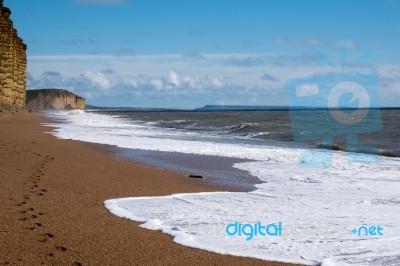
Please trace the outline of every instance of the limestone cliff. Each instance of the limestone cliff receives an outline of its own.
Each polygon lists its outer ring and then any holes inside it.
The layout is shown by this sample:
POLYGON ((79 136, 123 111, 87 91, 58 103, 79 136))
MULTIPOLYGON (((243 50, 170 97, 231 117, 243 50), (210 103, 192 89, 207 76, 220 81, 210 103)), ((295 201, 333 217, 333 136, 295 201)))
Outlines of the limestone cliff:
POLYGON ((65 90, 59 89, 41 89, 37 90, 28 90, 26 96, 26 108, 31 109, 37 110, 56 109, 85 109, 85 99, 70 92, 65 90))
POLYGON ((11 13, 11 10, 3 6, 3 0, 0 0, 0 109, 23 109, 25 104, 26 80, 26 68, 27 64, 26 51, 27 47, 23 42, 23 40, 19 37, 10 17, 11 13))

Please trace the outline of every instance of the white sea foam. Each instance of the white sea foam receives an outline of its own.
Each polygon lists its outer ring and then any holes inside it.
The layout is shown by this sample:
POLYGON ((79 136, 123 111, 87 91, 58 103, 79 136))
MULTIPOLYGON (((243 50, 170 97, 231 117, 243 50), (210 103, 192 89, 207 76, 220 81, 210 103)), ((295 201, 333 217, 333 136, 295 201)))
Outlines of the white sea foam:
MULTIPOLYGON (((160 230, 174 237, 174 241, 183 245, 221 253, 265 259, 309 264, 336 265, 400 265, 400 160, 395 158, 382 158, 375 164, 349 163, 347 154, 342 152, 333 152, 332 165, 326 164, 332 154, 328 151, 318 150, 313 151, 313 156, 304 156, 305 149, 235 143, 198 133, 159 128, 144 124, 136 124, 126 120, 105 115, 90 113, 70 114, 63 112, 53 115, 65 119, 66 123, 56 125, 55 135, 61 138, 73 139, 115 145, 126 148, 179 152, 233 157, 256 160, 256 162, 238 163, 235 167, 249 172, 264 181, 256 190, 248 193, 225 192, 209 193, 179 194, 162 197, 150 197, 113 199, 105 202, 105 206, 115 215, 143 223, 142 227, 154 230, 160 230), (267 236, 256 236, 248 242, 243 236, 228 236, 225 232, 225 226, 236 221, 243 223, 274 223, 279 221, 283 222, 283 235, 279 237, 267 236), (351 230, 364 226, 382 226, 384 236, 357 236, 351 230), (298 163, 299 158, 317 166, 331 166, 323 168, 301 168, 298 163)), ((375 160, 377 156, 358 154, 352 154, 359 161, 375 160)))

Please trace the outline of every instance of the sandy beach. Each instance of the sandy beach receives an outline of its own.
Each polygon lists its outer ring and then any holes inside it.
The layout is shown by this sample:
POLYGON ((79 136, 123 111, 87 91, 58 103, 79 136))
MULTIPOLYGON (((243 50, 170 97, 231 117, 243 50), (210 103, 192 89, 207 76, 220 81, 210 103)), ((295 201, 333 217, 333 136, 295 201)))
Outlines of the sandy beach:
POLYGON ((6 265, 167 265, 289 265, 285 264, 217 254, 185 247, 174 243, 171 237, 160 232, 143 229, 135 223, 112 215, 102 206, 105 200, 114 198, 138 196, 156 196, 182 192, 214 191, 221 188, 214 187, 199 179, 191 179, 184 175, 141 165, 107 154, 103 146, 75 141, 57 139, 50 134, 45 134, 52 128, 41 126, 47 120, 38 113, 2 113, 0 119, 0 197, 1 204, 0 211, 0 264, 6 265))

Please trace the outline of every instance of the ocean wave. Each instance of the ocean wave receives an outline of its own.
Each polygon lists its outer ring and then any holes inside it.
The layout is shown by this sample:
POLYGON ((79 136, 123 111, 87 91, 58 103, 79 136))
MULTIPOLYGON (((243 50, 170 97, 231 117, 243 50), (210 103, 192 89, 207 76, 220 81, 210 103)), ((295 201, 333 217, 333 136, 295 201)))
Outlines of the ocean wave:
POLYGON ((267 131, 263 132, 258 132, 250 133, 246 134, 246 137, 253 138, 259 137, 262 136, 268 135, 271 133, 267 131))
POLYGON ((317 148, 330 150, 339 151, 350 152, 367 154, 378 155, 388 157, 400 157, 400 150, 395 150, 379 149, 374 147, 370 147, 363 145, 358 146, 360 147, 353 147, 355 146, 350 147, 337 143, 330 144, 324 143, 318 143, 316 146, 317 148))
POLYGON ((192 127, 197 125, 199 121, 195 120, 183 120, 177 119, 179 120, 160 120, 156 121, 146 122, 146 124, 156 126, 170 128, 185 129, 185 128, 189 129, 192 127))
POLYGON ((240 131, 246 129, 250 129, 259 128, 261 127, 261 123, 240 123, 235 125, 229 126, 227 126, 222 129, 222 131, 231 132, 236 131, 240 131))
POLYGON ((83 110, 75 109, 77 110, 73 110, 69 111, 67 115, 80 115, 85 113, 85 111, 83 110))
POLYGON ((389 204, 398 205, 400 204, 400 199, 394 198, 378 198, 370 201, 371 204, 374 205, 385 205, 389 204))

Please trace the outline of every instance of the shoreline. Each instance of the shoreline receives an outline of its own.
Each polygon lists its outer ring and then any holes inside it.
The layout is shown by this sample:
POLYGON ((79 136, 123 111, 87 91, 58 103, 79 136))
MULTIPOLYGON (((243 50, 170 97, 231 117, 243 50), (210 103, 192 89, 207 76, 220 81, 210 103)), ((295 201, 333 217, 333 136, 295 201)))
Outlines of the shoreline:
MULTIPOLYGON (((192 179, 182 174, 141 165, 109 154, 103 145, 69 140, 62 140, 45 133, 47 128, 39 123, 46 123, 46 118, 36 113, 2 113, 0 119, 0 150, 1 158, 0 162, 1 184, 3 191, 0 197, 3 204, 0 210, 1 217, 0 230, 1 246, 0 255, 2 264, 33 265, 43 264, 80 265, 144 265, 148 264, 165 265, 201 264, 234 265, 294 265, 219 254, 182 246, 173 242, 171 237, 161 232, 140 228, 138 223, 116 217, 105 209, 102 202, 113 198, 168 195, 176 193, 206 192, 217 191, 217 187, 198 179, 192 179)), ((228 186, 225 191, 233 191, 228 186)))
POLYGON ((123 159, 126 159, 140 165, 157 168, 161 170, 172 171, 189 177, 190 175, 201 176, 201 182, 214 188, 214 189, 226 191, 228 189, 237 192, 249 192, 257 190, 256 185, 263 182, 257 177, 252 175, 246 171, 232 167, 236 163, 251 162, 251 160, 218 156, 192 154, 173 152, 154 151, 144 150, 138 150, 111 146, 105 150, 106 152, 123 159))
MULTIPOLYGON (((193 176, 201 177, 201 181, 217 190, 241 192, 249 192, 257 190, 256 185, 263 183, 257 176, 252 175, 248 172, 234 167, 233 165, 237 163, 252 162, 255 160, 202 154, 186 153, 161 151, 126 148, 108 144, 89 142, 89 143, 100 146, 101 151, 119 158, 130 161, 136 164, 147 167, 155 168, 161 170, 171 171, 188 177, 193 176)), ((50 128, 58 128, 54 125, 65 123, 65 120, 51 113, 49 117, 44 111, 43 118, 47 120, 46 126, 50 128)))

